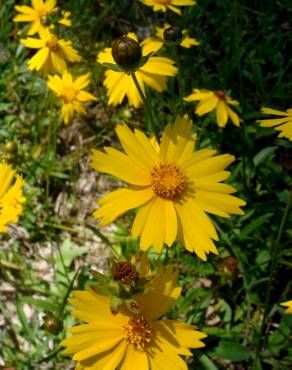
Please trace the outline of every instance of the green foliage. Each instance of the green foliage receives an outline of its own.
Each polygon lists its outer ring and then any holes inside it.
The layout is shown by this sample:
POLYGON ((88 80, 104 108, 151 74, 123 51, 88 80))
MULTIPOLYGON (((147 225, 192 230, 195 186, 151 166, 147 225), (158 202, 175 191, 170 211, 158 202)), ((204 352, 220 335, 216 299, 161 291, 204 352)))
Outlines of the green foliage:
MULTIPOLYGON (((212 115, 196 117, 190 104, 179 105, 177 80, 169 81, 169 91, 163 94, 147 90, 157 129, 160 133, 167 122, 173 122, 175 112, 189 113, 193 119, 198 148, 215 147, 219 152, 234 154, 237 160, 233 166, 230 181, 238 190, 238 196, 247 201, 246 215, 224 220, 213 218, 220 236, 218 256, 210 255, 204 264, 195 256, 183 250, 178 243, 158 255, 151 251, 149 255, 153 269, 172 262, 179 267, 182 295, 174 307, 167 313, 168 318, 179 318, 195 325, 208 334, 205 348, 194 351, 194 359, 189 361, 189 370, 250 369, 261 336, 261 352, 254 369, 290 370, 292 361, 291 341, 292 331, 292 317, 284 315, 279 303, 292 298, 291 271, 291 248, 292 220, 288 217, 280 242, 275 273, 270 276, 270 266, 281 220, 287 203, 291 186, 291 142, 278 138, 274 129, 260 128, 256 122, 261 107, 266 105, 282 109, 291 108, 291 59, 288 52, 292 47, 291 24, 291 4, 288 0, 251 2, 222 0, 214 2, 200 0, 197 6, 186 10, 181 19, 170 13, 165 14, 167 21, 189 30, 189 34, 201 42, 200 46, 181 50, 180 61, 182 68, 182 95, 187 96, 193 87, 230 90, 232 96, 240 101, 243 123, 239 129, 228 123, 225 129, 218 128, 212 115), (236 258, 238 271, 234 276, 220 267, 228 255, 236 258), (265 302, 266 288, 272 278, 270 303, 265 302), (266 307, 267 326, 262 334, 260 324, 266 307)), ((92 149, 116 144, 114 127, 117 122, 126 121, 134 127, 142 127, 146 118, 142 109, 135 110, 125 105, 116 109, 107 106, 107 98, 102 83, 104 68, 96 63, 96 55, 115 38, 134 30, 143 38, 160 20, 159 15, 137 1, 115 0, 100 1, 80 0, 59 1, 61 7, 72 12, 72 27, 62 31, 80 52, 84 61, 73 70, 76 75, 92 71, 92 91, 99 99, 97 105, 89 106, 89 116, 76 118, 71 126, 64 127, 59 116, 59 107, 41 75, 28 72, 26 62, 30 54, 18 41, 23 32, 13 22, 15 0, 1 2, 0 14, 0 157, 12 163, 25 177, 27 204, 20 224, 1 236, 0 259, 0 366, 21 369, 69 369, 71 361, 60 354, 59 342, 73 323, 67 301, 73 287, 81 289, 91 281, 89 271, 93 266, 106 271, 108 256, 130 258, 138 249, 138 243, 128 234, 133 215, 124 216, 115 227, 101 229, 91 216, 97 197, 117 185, 110 179, 96 178, 88 170, 88 154, 92 149), (53 313, 63 321, 63 330, 56 334, 45 332, 42 319, 49 313, 53 313)), ((176 52, 169 46, 163 50, 174 57, 176 52)))

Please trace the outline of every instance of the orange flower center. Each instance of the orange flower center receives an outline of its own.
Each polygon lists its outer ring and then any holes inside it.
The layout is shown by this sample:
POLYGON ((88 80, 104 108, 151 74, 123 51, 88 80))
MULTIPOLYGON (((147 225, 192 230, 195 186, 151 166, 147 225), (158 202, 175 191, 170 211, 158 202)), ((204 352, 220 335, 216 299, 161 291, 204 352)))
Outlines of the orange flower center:
POLYGON ((67 88, 63 88, 62 92, 61 97, 65 103, 69 103, 75 100, 76 100, 76 89, 73 87, 65 87, 67 88))
POLYGON ((124 330, 124 337, 125 339, 128 343, 133 345, 137 351, 141 351, 142 352, 147 344, 150 343, 152 334, 151 327, 150 323, 142 316, 136 316, 134 317, 133 317, 123 326, 124 330))
POLYGON ((59 49, 59 45, 57 40, 53 39, 49 39, 48 41, 47 39, 46 46, 50 48, 51 51, 58 51, 59 49))
POLYGON ((155 166, 152 170, 151 174, 152 178, 152 188, 155 194, 160 197, 166 200, 172 200, 176 199, 180 195, 181 195, 185 188, 186 179, 184 174, 182 170, 177 167, 175 163, 167 163, 165 164, 160 164, 159 166, 155 166))
POLYGON ((214 91, 214 95, 220 100, 225 100, 225 95, 223 91, 214 91))

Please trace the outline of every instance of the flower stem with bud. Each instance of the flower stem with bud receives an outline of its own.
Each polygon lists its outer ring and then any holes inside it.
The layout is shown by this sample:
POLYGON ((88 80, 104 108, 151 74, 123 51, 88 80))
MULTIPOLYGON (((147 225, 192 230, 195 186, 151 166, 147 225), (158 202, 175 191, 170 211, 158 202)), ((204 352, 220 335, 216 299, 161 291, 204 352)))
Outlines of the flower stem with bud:
POLYGON ((154 133, 155 131, 155 127, 154 120, 153 118, 151 109, 141 88, 139 83, 135 74, 135 72, 133 72, 132 71, 131 76, 138 91, 144 106, 147 112, 149 119, 151 128, 150 126, 150 128, 154 133))

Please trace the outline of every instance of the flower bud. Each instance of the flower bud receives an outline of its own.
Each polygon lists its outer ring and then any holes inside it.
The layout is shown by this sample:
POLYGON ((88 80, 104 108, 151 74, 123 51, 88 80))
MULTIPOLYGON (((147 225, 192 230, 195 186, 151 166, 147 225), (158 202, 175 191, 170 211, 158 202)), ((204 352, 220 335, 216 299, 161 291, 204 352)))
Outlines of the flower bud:
POLYGON ((163 35, 165 40, 171 42, 179 42, 182 38, 182 32, 180 28, 175 26, 171 26, 167 28, 164 31, 163 35))
POLYGON ((44 318, 44 322, 43 326, 46 331, 53 334, 57 334, 62 330, 63 326, 62 322, 52 313, 48 313, 44 318))
POLYGON ((17 146, 15 142, 13 141, 9 141, 5 144, 4 149, 6 153, 15 153, 17 150, 17 146))
POLYGON ((238 276, 239 270, 238 263, 237 259, 231 256, 230 256, 223 258, 220 262, 218 266, 220 271, 222 271, 224 274, 232 279, 234 279, 238 276))
POLYGON ((112 55, 115 62, 121 67, 128 70, 133 70, 138 67, 141 60, 142 55, 142 51, 139 43, 132 39, 126 36, 124 36, 116 40, 115 40, 112 46, 112 55))

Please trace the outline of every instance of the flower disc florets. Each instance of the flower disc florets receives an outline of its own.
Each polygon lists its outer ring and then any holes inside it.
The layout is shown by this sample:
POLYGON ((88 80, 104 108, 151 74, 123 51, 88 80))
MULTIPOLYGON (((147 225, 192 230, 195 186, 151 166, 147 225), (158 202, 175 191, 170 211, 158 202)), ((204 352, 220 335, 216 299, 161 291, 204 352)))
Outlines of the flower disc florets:
POLYGON ((55 51, 55 52, 59 50, 59 45, 58 40, 56 40, 52 38, 52 39, 47 40, 46 45, 51 51, 55 51))
POLYGON ((226 100, 226 97, 223 91, 217 90, 218 91, 214 91, 214 95, 220 100, 226 100))
POLYGON ((142 56, 142 51, 141 47, 138 42, 131 38, 126 36, 124 36, 114 41, 112 48, 112 55, 114 60, 118 66, 127 70, 135 70, 139 66, 142 56))
POLYGON ((151 174, 152 178, 152 188, 155 194, 160 197, 166 200, 173 200, 182 194, 185 189, 185 185, 186 181, 185 176, 182 170, 174 163, 159 164, 161 165, 153 167, 151 174))
POLYGON ((182 31, 179 27, 175 26, 171 26, 167 28, 166 28, 163 33, 163 36, 166 41, 173 42, 178 43, 176 42, 181 42, 181 40, 183 36, 182 31))
POLYGON ((114 280, 122 282, 123 284, 130 285, 135 282, 139 277, 139 275, 134 265, 130 262, 126 261, 127 262, 120 262, 116 263, 113 267, 113 272, 112 272, 114 280))
POLYGON ((142 316, 137 316, 133 317, 123 326, 124 330, 124 337, 125 339, 128 343, 133 345, 137 351, 143 351, 146 344, 147 345, 151 340, 151 333, 152 335, 151 327, 150 323, 142 316))

